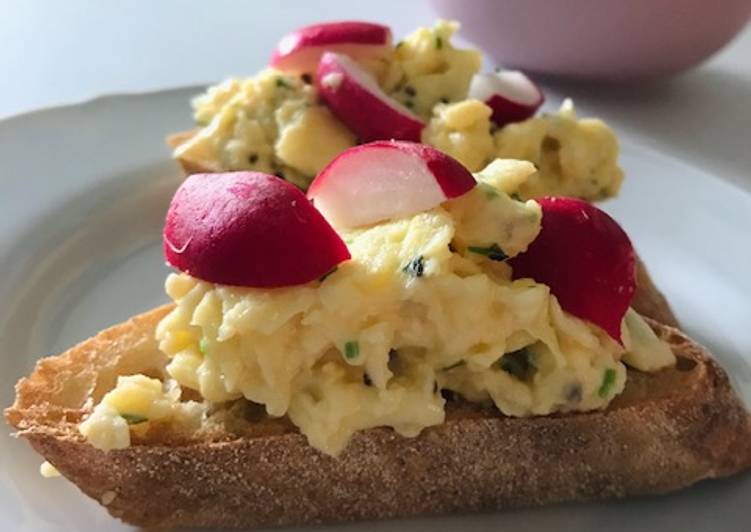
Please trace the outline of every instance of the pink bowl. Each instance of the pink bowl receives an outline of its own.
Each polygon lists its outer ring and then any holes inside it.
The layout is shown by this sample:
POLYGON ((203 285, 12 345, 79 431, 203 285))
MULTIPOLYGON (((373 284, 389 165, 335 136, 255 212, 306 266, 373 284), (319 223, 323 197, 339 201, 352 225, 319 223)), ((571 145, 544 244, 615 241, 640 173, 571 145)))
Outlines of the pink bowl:
POLYGON ((540 73, 565 76, 617 80, 660 76, 680 72, 706 59, 730 41, 747 23, 751 14, 751 0, 515 0, 429 0, 436 11, 443 18, 459 20, 462 24, 462 35, 482 48, 500 65, 519 68, 540 73))

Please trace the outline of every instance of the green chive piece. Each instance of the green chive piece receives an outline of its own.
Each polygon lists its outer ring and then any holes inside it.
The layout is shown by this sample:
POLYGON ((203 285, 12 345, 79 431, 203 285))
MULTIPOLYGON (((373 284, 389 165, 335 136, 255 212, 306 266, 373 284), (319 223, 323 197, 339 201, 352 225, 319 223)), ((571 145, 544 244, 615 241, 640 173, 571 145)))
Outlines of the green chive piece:
POLYGON ((204 337, 200 340, 199 345, 199 349, 202 354, 206 355, 208 352, 209 344, 208 339, 204 337))
POLYGON ((484 192, 487 198, 491 200, 498 197, 499 195, 498 191, 492 186, 486 183, 479 183, 478 185, 484 192))
POLYGON ((521 202, 525 201, 520 197, 520 196, 518 193, 514 192, 515 193, 511 193, 510 196, 513 200, 521 202))
POLYGON ((583 392, 581 384, 578 382, 574 382, 568 384, 564 389, 564 396, 567 401, 571 403, 577 403, 581 401, 583 392))
POLYGON ((281 77, 277 77, 276 80, 276 87, 283 88, 291 88, 291 87, 285 78, 281 77))
POLYGON ((422 277, 424 274, 424 259, 421 254, 413 259, 405 266, 402 269, 403 272, 413 277, 422 277))
POLYGON ((338 270, 338 266, 336 266, 329 271, 319 278, 319 281, 322 282, 338 270))
POLYGON ((411 100, 406 100, 404 103, 405 106, 410 109, 414 108, 414 102, 411 100))
POLYGON ((448 371, 456 368, 461 366, 465 364, 465 360, 461 360, 442 369, 444 371, 448 371))
POLYGON ((476 246, 468 246, 468 251, 488 257, 491 261, 498 261, 500 262, 506 260, 508 257, 502 249, 495 243, 490 246, 486 247, 476 246))
POLYGON ((416 90, 411 86, 407 85, 403 89, 405 93, 406 94, 411 97, 417 96, 416 95, 416 90))
POLYGON ((519 350, 504 354, 498 361, 498 366, 504 371, 510 374, 520 380, 530 380, 537 370, 533 362, 531 354, 527 348, 523 348, 519 350))
POLYGON ((614 386, 616 379, 616 373, 615 369, 607 368, 604 373, 602 383, 598 391, 598 395, 602 398, 606 398, 610 395, 612 387, 614 386))
POLYGON ((443 41, 441 37, 440 36, 436 36, 435 41, 435 48, 440 50, 443 46, 443 41))
POLYGON ((148 421, 147 417, 134 414, 123 413, 119 415, 126 421, 128 425, 136 425, 148 421))
POLYGON ((359 355, 359 343, 356 341, 347 341, 344 346, 345 350, 345 359, 350 360, 356 359, 359 355))

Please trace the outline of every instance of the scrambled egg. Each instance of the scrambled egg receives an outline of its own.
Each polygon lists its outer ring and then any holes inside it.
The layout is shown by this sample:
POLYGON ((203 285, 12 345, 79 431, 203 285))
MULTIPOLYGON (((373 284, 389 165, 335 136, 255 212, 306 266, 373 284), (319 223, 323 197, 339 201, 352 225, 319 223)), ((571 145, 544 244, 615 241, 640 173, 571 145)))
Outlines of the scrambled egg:
POLYGON ((181 388, 175 383, 163 384, 160 380, 140 375, 118 377, 116 388, 105 395, 89 417, 79 425, 79 431, 95 447, 106 450, 127 448, 130 444, 131 428, 143 427, 151 421, 173 421, 183 426, 198 426, 205 411, 206 405, 192 401, 180 402, 181 388))
POLYGON ((298 78, 268 69, 256 76, 242 81, 231 79, 209 89, 207 93, 195 99, 195 119, 204 126, 191 139, 176 149, 174 156, 209 167, 214 171, 251 169, 272 174, 277 174, 303 188, 307 186, 311 178, 339 153, 355 144, 355 136, 337 120, 326 107, 318 103, 315 88, 298 78))
POLYGON ((454 104, 440 104, 435 107, 433 117, 423 132, 423 142, 434 146, 457 159, 472 171, 478 171, 496 157, 531 161, 538 169, 538 173, 513 192, 524 198, 535 198, 549 195, 578 197, 593 200, 600 200, 617 195, 623 180, 623 173, 617 163, 619 149, 617 139, 611 130, 599 119, 577 119, 572 102, 566 99, 559 112, 536 117, 495 130, 490 123, 491 109, 477 100, 465 100, 454 104))
MULTIPOLYGON (((455 157, 472 171, 478 171, 498 157, 532 161, 539 170, 537 176, 514 193, 524 198, 557 195, 575 196, 590 200, 604 199, 618 194, 623 174, 617 163, 619 147, 614 134, 602 121, 594 119, 578 120, 569 101, 559 111, 497 129, 490 121, 491 109, 482 102, 467 99, 470 80, 482 68, 479 51, 455 48, 450 40, 459 26, 454 22, 439 21, 434 28, 420 28, 395 45, 392 56, 360 64, 372 74, 387 94, 411 110, 426 122, 421 140, 455 157)), ((320 103, 309 78, 302 79, 267 68, 254 77, 242 80, 232 79, 214 87, 194 100, 195 118, 201 128, 195 136, 175 151, 175 156, 217 171, 252 169, 279 175, 305 189, 316 174, 337 154, 356 143, 355 137, 320 103)))
MULTIPOLYGON (((547 287, 528 279, 511 281, 511 269, 503 260, 524 251, 540 231, 541 207, 533 200, 522 202, 507 193, 536 177, 535 167, 527 161, 496 161, 477 176, 478 187, 429 211, 355 230, 340 231, 353 257, 324 279, 302 286, 268 290, 223 286, 204 282, 184 274, 170 274, 165 287, 177 306, 159 325, 156 334, 161 349, 172 358, 166 370, 180 386, 198 391, 209 404, 244 398, 263 405, 270 416, 288 416, 315 448, 334 455, 343 449, 355 431, 378 426, 390 427, 408 437, 444 421, 444 390, 454 391, 470 401, 493 403, 506 415, 525 416, 603 408, 624 388, 626 373, 622 360, 651 371, 673 363, 672 354, 633 311, 623 320, 625 350, 597 327, 565 313, 547 287)), ((123 377, 79 428, 89 441, 100 448, 121 448, 129 444, 129 424, 181 416, 194 420, 201 414, 198 405, 178 402, 179 393, 145 376, 123 377)))
MULTIPOLYGON (((129 447, 131 434, 156 421, 198 427, 209 405, 243 398, 263 405, 270 416, 288 416, 315 448, 336 455, 356 431, 384 425, 408 437, 444 421, 444 389, 472 401, 493 404, 506 415, 525 416, 604 408, 625 387, 625 364, 649 372, 674 364, 674 356, 636 312, 629 310, 623 321, 623 347, 597 327, 565 313, 547 287, 528 279, 513 281, 506 259, 524 251, 540 231, 541 211, 537 202, 521 200, 547 195, 570 195, 592 200, 614 196, 624 176, 617 164, 618 142, 610 129, 598 119, 578 120, 569 100, 558 111, 498 129, 490 121, 491 110, 482 102, 466 99, 470 81, 482 64, 478 51, 457 49, 449 41, 459 25, 441 21, 433 29, 421 28, 395 46, 392 56, 362 64, 388 93, 426 121, 422 140, 455 157, 477 175, 477 188, 430 211, 356 230, 341 231, 353 258, 319 281, 304 286, 265 290, 214 285, 183 274, 170 274, 165 287, 177 306, 156 329, 161 350, 170 356, 167 384, 142 375, 122 376, 78 429, 91 444, 104 450, 129 447), (199 391, 205 402, 181 401, 181 387, 199 391)), ((250 79, 224 81, 193 101, 199 132, 177 149, 174 155, 217 171, 251 169, 279 175, 303 188, 335 156, 358 141, 319 101, 310 80, 267 69, 250 79)))
POLYGON ((482 57, 478 51, 457 49, 451 43, 450 39, 460 26, 455 22, 439 21, 434 28, 420 28, 400 42, 396 44, 394 58, 387 76, 381 83, 387 93, 425 120, 429 119, 435 104, 466 99, 472 77, 481 69, 482 57))

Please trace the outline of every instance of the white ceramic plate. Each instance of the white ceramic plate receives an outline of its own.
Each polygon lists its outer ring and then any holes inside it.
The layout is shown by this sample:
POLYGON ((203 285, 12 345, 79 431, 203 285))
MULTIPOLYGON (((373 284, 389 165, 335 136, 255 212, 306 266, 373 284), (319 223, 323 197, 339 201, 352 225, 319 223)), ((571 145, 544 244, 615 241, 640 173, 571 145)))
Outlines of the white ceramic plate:
MULTIPOLYGON (((12 403, 14 381, 30 371, 36 358, 63 350, 103 328, 165 301, 162 285, 166 270, 161 257, 160 237, 163 214, 180 177, 163 142, 165 134, 190 127, 187 99, 198 89, 183 89, 152 94, 106 97, 84 104, 33 113, 0 122, 0 369, 0 406, 12 403)), ((751 196, 714 177, 671 158, 639 147, 639 139, 623 139, 623 165, 628 176, 621 196, 605 206, 625 226, 689 333, 712 349, 731 376, 747 402, 751 402, 751 247, 751 196)), ((748 530, 747 505, 751 497, 751 474, 726 480, 705 482, 679 493, 662 497, 590 504, 560 505, 542 509, 342 526, 336 530, 478 531, 482 530, 551 531, 729 531, 748 530)), ((43 480, 37 473, 41 460, 26 444, 8 437, 9 428, 0 433, 0 530, 126 530, 64 479, 43 480)))

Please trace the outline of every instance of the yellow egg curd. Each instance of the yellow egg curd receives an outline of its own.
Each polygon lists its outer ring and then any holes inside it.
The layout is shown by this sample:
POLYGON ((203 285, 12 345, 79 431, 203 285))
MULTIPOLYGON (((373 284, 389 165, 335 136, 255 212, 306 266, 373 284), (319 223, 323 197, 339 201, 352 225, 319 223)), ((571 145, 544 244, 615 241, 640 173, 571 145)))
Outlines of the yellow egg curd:
MULTIPOLYGON (((264 406, 269 416, 288 416, 314 447, 334 455, 342 451, 355 431, 380 426, 390 427, 403 436, 415 436, 424 428, 444 422, 445 390, 454 392, 465 400, 495 405, 504 415, 525 416, 604 408, 623 389, 627 377, 623 360, 640 369, 655 370, 674 362, 673 355, 633 310, 627 314, 623 327, 624 348, 595 326, 563 311, 548 287, 528 279, 512 280, 510 267, 502 260, 524 251, 540 230, 541 208, 534 200, 520 201, 510 194, 539 177, 534 165, 527 161, 497 160, 477 176, 478 187, 427 212, 341 233, 353 257, 327 276, 303 286, 267 290, 216 285, 181 274, 170 274, 165 286, 176 307, 160 322, 156 334, 160 348, 171 358, 166 371, 179 386, 197 391, 210 404, 244 399, 264 406)), ((160 382, 137 375, 121 379, 80 429, 90 442, 105 449, 128 446, 128 424, 199 412, 197 406, 179 406, 177 393, 165 391, 160 382)))
MULTIPOLYGON (((481 69, 482 55, 476 50, 456 48, 450 41, 459 24, 440 20, 433 28, 420 28, 394 46, 391 54, 362 63, 389 96, 403 104, 426 123, 421 140, 453 156, 475 173, 497 158, 523 159, 534 163, 538 169, 536 176, 517 192, 524 199, 550 195, 575 196, 590 200, 604 199, 618 194, 623 176, 617 162, 619 149, 615 135, 601 120, 577 118, 571 102, 567 101, 559 111, 498 128, 490 121, 491 109, 481 101, 467 99, 470 80, 481 69)), ((320 101, 309 77, 301 78, 267 68, 254 77, 243 79, 229 79, 193 100, 198 132, 175 150, 176 157, 215 171, 251 169, 279 175, 305 189, 316 174, 336 155, 357 142, 355 137, 320 101)))

